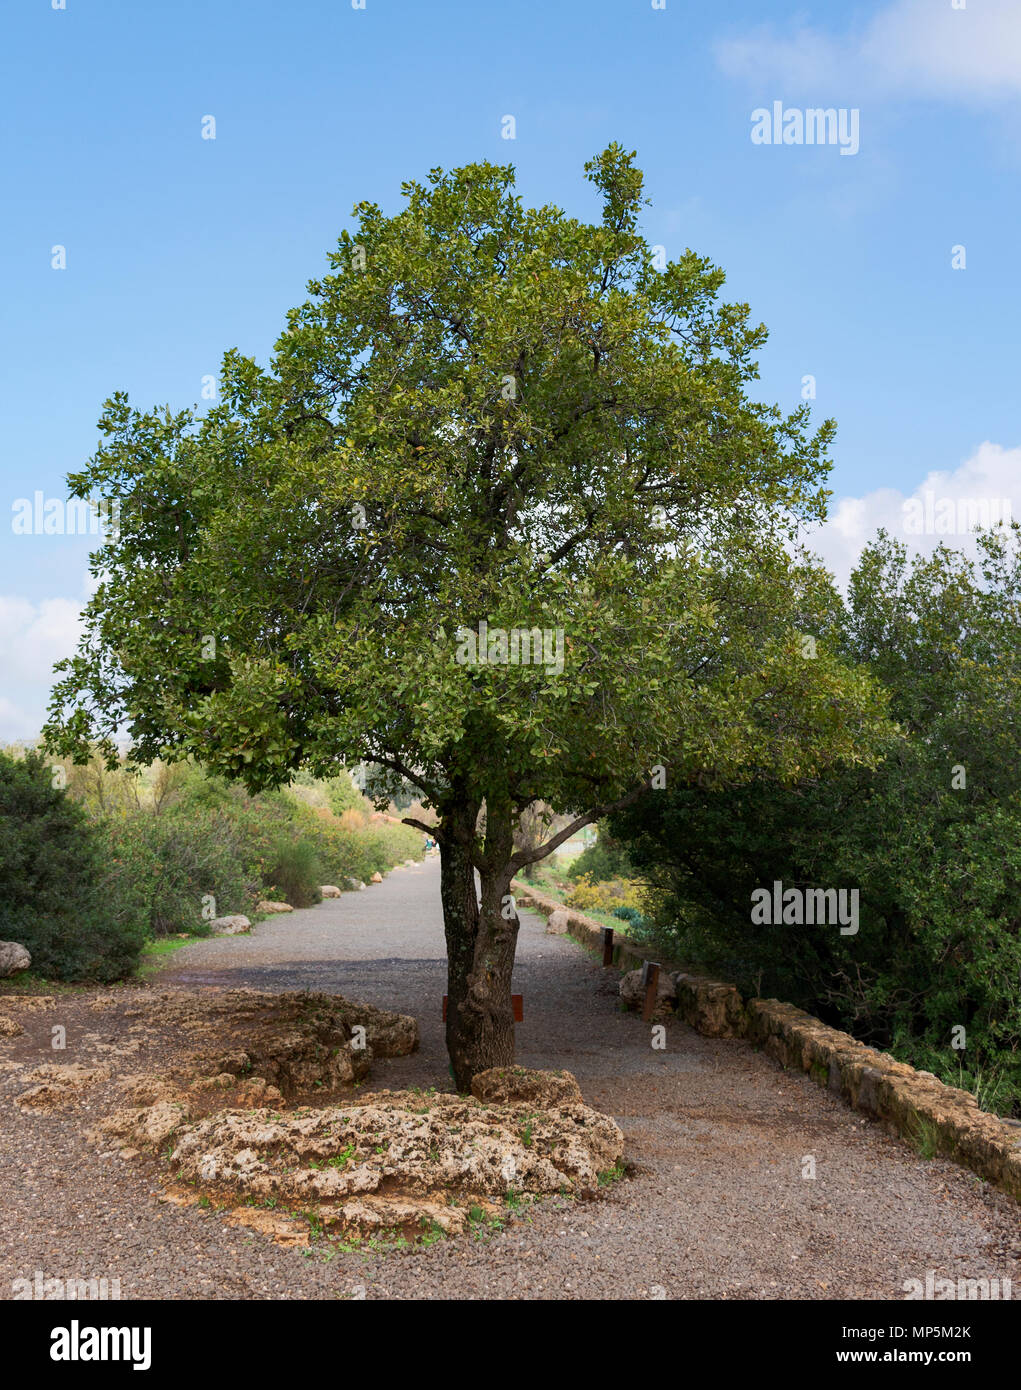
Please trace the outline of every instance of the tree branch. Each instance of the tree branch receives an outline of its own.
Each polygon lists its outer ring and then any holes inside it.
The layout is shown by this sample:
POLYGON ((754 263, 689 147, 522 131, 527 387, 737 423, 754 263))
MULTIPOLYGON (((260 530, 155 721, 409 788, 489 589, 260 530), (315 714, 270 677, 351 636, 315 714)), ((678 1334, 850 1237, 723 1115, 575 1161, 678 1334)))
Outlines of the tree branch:
POLYGON ((600 805, 592 808, 536 849, 531 851, 520 851, 510 857, 509 863, 514 871, 545 857, 567 840, 578 830, 612 812, 621 809, 635 801, 641 794, 651 788, 651 776, 615 802, 600 805))
POLYGON ((439 843, 446 843, 446 837, 442 835, 437 826, 430 826, 412 817, 402 818, 402 823, 421 830, 439 843))

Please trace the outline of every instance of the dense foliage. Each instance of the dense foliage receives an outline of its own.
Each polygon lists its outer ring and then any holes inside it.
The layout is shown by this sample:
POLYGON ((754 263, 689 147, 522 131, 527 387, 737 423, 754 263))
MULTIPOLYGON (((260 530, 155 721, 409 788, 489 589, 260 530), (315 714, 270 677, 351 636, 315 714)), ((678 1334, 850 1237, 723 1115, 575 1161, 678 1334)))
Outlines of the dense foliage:
POLYGON ((107 981, 125 977, 135 969, 145 941, 176 934, 205 934, 212 916, 252 912, 259 898, 271 896, 301 907, 318 902, 324 881, 346 886, 349 878, 365 880, 422 851, 422 835, 408 827, 371 818, 371 809, 351 783, 353 797, 340 785, 305 783, 304 787, 252 797, 188 763, 161 769, 144 784, 126 770, 107 771, 95 760, 83 770, 58 765, 69 785, 66 791, 54 785, 53 765, 33 752, 20 759, 0 754, 0 939, 20 941, 31 951, 34 972, 53 979, 107 981), (339 819, 328 808, 334 798, 345 805, 339 819))
POLYGON ((266 368, 232 350, 223 359, 220 402, 205 413, 133 408, 121 392, 105 404, 100 450, 70 481, 75 495, 119 498, 120 527, 94 559, 98 587, 86 610, 84 639, 56 687, 47 739, 65 754, 127 725, 139 759, 188 756, 258 792, 290 781, 302 766, 323 777, 366 762, 392 775, 391 796, 412 787, 437 813, 449 962, 447 1039, 459 1088, 479 1070, 514 1060, 510 987, 518 922, 503 912, 513 874, 558 845, 514 848, 517 821, 538 800, 585 823, 645 788, 656 764, 715 777, 756 764, 793 777, 844 759, 866 761, 883 712, 874 684, 823 644, 812 663, 801 660, 801 637, 821 624, 832 599, 825 579, 790 548, 800 522, 822 517, 832 422, 814 428, 806 405, 789 414, 751 397, 765 328, 721 295, 723 272, 690 250, 664 267, 639 230, 644 181, 630 154, 613 144, 585 167, 602 204, 599 222, 581 222, 553 206, 527 207, 514 192, 514 168, 480 163, 406 184, 397 214, 363 202, 305 303, 292 310, 266 368))
POLYGON ((983 538, 978 563, 947 549, 909 564, 903 548, 883 536, 865 551, 854 575, 840 641, 845 657, 875 670, 891 694, 891 707, 903 730, 876 771, 844 770, 785 789, 765 776, 747 785, 717 791, 689 785, 656 793, 612 822, 637 867, 653 883, 658 934, 677 955, 702 962, 755 990, 792 1000, 902 1058, 978 1091, 985 1104, 1021 1110, 1021 571, 1016 528, 983 538), (833 926, 755 925, 750 914, 751 890, 780 880, 785 886, 859 889, 859 932, 843 935, 833 926))
POLYGON ((0 752, 0 939, 20 942, 31 952, 34 970, 48 976, 109 981, 131 971, 145 940, 145 900, 133 876, 120 874, 121 865, 109 856, 102 832, 64 791, 54 786, 50 766, 34 753, 16 760, 0 752))

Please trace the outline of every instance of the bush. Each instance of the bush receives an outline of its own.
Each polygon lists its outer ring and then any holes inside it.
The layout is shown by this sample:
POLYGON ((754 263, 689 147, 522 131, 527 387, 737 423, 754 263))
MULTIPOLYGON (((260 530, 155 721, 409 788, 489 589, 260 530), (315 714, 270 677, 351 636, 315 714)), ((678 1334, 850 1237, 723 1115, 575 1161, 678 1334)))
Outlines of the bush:
POLYGON ((841 646, 846 659, 869 665, 885 683, 900 730, 875 771, 838 767, 801 785, 783 786, 764 777, 728 789, 677 784, 638 801, 612 820, 650 886, 651 926, 666 951, 727 977, 751 993, 776 995, 954 1085, 969 1086, 987 1105, 1021 1116, 1021 774, 1021 730, 1014 715, 1021 681, 1021 529, 1009 535, 979 537, 979 564, 949 550, 908 560, 905 548, 882 538, 866 550, 852 581, 841 646), (843 935, 833 926, 759 923, 751 917, 751 893, 778 880, 788 887, 856 890, 861 900, 857 933, 843 935))
POLYGON ((645 919, 643 913, 633 906, 617 906, 612 911, 612 915, 619 919, 627 922, 631 925, 640 928, 645 926, 645 919))
POLYGON ((592 883, 587 875, 579 879, 567 897, 567 905, 580 911, 593 910, 611 913, 620 908, 628 908, 639 911, 643 885, 634 881, 617 878, 602 882, 592 883))
POLYGON ((265 886, 285 901, 297 908, 312 906, 322 900, 321 885, 323 881, 323 873, 316 844, 309 838, 283 839, 278 846, 272 867, 268 872, 265 886))
POLYGON ((120 866, 118 881, 135 883, 143 895, 148 936, 158 938, 180 933, 205 935, 210 918, 250 910, 259 895, 260 878, 254 848, 227 816, 213 809, 186 816, 145 813, 104 821, 101 828, 114 864, 120 866))
POLYGON ((586 877, 594 882, 632 877, 634 871, 626 850, 621 841, 612 835, 605 823, 600 823, 598 829, 598 839, 584 850, 571 864, 567 872, 568 879, 575 880, 586 877))
POLYGON ((0 754, 0 938, 18 941, 31 952, 34 972, 53 979, 104 982, 123 977, 134 969, 146 938, 145 900, 133 877, 121 878, 118 865, 110 860, 101 829, 90 824, 84 810, 63 791, 53 787, 49 767, 39 755, 32 753, 17 761, 0 754))

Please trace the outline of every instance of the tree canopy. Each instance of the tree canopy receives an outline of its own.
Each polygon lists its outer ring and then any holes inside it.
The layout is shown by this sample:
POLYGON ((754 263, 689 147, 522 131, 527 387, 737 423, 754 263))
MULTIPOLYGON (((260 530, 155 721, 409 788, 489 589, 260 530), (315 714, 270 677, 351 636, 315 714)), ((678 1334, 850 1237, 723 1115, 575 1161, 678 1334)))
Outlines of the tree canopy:
MULTIPOLYGON (((585 168, 603 203, 600 222, 582 223, 555 207, 524 207, 511 168, 478 163, 403 185, 404 205, 394 216, 363 202, 305 303, 292 311, 267 368, 233 350, 223 360, 220 403, 208 411, 135 410, 121 393, 106 402, 97 454, 71 481, 76 496, 117 496, 120 528, 95 557, 100 583, 86 613, 86 636, 56 689, 47 738, 65 752, 127 724, 138 760, 189 755, 256 790, 287 780, 299 766, 326 776, 342 764, 372 763, 415 785, 438 813, 451 963, 452 1030, 480 1031, 496 1007, 503 1042, 471 1053, 505 1059, 516 916, 500 916, 514 870, 559 842, 513 851, 514 821, 538 799, 582 823, 667 778, 722 781, 765 768, 787 780, 837 762, 868 760, 885 715, 877 686, 826 641, 840 606, 827 578, 796 550, 798 527, 823 515, 832 421, 812 430, 806 405, 789 414, 749 398, 765 328, 750 323, 748 306, 721 300, 722 272, 690 249, 661 270, 639 228, 643 180, 632 156, 613 144, 585 168), (481 917, 466 886, 477 869, 483 881, 481 917)), ((454 1058, 459 1084, 471 1072, 454 1058)))

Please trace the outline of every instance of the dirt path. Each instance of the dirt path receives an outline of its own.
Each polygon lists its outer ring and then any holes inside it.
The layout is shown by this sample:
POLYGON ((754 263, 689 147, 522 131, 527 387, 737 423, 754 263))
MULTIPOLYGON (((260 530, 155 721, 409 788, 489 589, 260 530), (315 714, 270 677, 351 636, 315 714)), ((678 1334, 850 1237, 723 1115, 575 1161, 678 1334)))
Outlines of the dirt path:
MULTIPOLYGON (((594 1203, 552 1200, 488 1241, 463 1238, 388 1256, 302 1254, 224 1226, 216 1214, 158 1204, 155 1166, 98 1156, 79 1137, 80 1120, 22 1115, 9 1101, 18 1088, 15 1072, 1 1073, 3 1198, 0 1213, 0 1296, 10 1297, 11 1280, 40 1270, 50 1277, 119 1276, 123 1297, 200 1298, 668 1298, 903 1298, 904 1280, 926 1277, 1010 1278, 1021 1297, 1021 1223, 1018 1206, 945 1160, 926 1161, 800 1075, 788 1074, 741 1042, 707 1040, 678 1022, 668 1025, 666 1051, 652 1050, 650 1028, 617 1010, 616 972, 604 972, 576 943, 546 934, 540 918, 524 916, 514 988, 524 995, 525 1022, 518 1027, 518 1059, 527 1067, 565 1066, 576 1075, 588 1104, 616 1116, 637 1172, 594 1203), (802 1160, 814 1156, 816 1178, 802 1177, 802 1160)), ((396 871, 381 885, 262 923, 247 937, 226 938, 186 947, 159 979, 161 986, 244 985, 273 990, 313 987, 416 1015, 422 1029, 419 1053, 374 1064, 372 1088, 419 1085, 451 1090, 440 1015, 445 973, 437 862, 396 871)), ((72 1038, 79 1001, 60 1003, 72 1038)), ((99 1090, 91 1107, 103 1113, 99 1090)))

